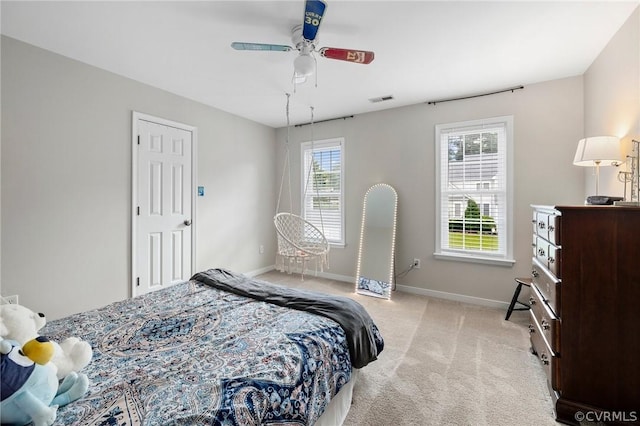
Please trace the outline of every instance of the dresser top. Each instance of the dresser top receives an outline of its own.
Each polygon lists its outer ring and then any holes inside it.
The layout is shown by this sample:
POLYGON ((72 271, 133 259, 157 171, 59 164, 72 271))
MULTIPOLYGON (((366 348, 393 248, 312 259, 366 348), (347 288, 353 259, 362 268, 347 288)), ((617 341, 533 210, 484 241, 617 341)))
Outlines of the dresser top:
POLYGON ((626 206, 604 205, 554 205, 556 206, 548 205, 536 205, 532 204, 531 207, 537 210, 546 211, 556 211, 583 210, 596 210, 600 209, 611 210, 615 210, 634 211, 640 213, 640 206, 626 206))

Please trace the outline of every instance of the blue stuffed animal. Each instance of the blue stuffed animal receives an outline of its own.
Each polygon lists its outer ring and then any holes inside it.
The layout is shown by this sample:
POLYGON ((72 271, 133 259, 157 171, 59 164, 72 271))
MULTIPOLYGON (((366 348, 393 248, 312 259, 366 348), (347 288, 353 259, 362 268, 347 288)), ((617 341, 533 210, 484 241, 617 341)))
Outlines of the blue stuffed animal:
POLYGON ((0 375, 1 384, 0 391, 0 419, 2 424, 26 425, 33 422, 34 426, 50 426, 55 421, 58 407, 74 401, 80 398, 87 392, 89 382, 86 374, 71 373, 59 384, 56 374, 56 368, 49 362, 54 352, 54 345, 45 337, 41 336, 25 343, 21 349, 16 342, 5 340, 0 341, 1 370, 0 375))

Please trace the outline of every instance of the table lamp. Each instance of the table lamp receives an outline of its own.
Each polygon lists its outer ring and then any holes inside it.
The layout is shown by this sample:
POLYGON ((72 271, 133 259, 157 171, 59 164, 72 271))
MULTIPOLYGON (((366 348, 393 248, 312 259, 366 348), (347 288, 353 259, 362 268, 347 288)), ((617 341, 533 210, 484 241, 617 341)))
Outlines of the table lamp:
POLYGON ((599 194, 599 170, 600 166, 616 166, 621 163, 620 144, 619 138, 612 136, 597 136, 580 139, 574 159, 573 164, 579 166, 591 167, 596 166, 596 192, 595 196, 587 196, 586 204, 613 204, 614 201, 622 200, 622 197, 604 196, 599 194))

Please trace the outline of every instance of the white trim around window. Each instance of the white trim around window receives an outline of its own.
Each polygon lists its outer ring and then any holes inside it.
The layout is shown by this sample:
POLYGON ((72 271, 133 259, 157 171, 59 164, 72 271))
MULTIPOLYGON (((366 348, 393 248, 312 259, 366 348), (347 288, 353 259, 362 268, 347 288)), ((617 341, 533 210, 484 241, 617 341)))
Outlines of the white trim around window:
POLYGON ((345 162, 344 151, 344 138, 334 138, 325 140, 305 142, 301 143, 301 201, 301 216, 322 231, 331 245, 338 246, 345 246, 344 169, 345 162), (312 157, 316 166, 314 179, 314 170, 309 171, 312 164, 312 157))
POLYGON ((513 115, 492 118, 436 125, 435 130, 436 178, 436 258, 440 259, 509 266, 514 265, 513 252, 513 115))

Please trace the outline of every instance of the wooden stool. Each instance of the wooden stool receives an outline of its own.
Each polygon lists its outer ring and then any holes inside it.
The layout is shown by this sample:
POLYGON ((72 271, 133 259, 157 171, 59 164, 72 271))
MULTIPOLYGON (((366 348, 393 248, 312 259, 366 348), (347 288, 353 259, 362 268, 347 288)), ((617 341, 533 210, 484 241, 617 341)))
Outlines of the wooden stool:
POLYGON ((509 320, 511 315, 514 310, 529 310, 530 306, 524 303, 518 301, 518 298, 521 291, 523 285, 529 287, 531 286, 532 278, 515 278, 516 283, 517 281, 517 286, 507 311, 506 315, 505 320, 509 320), (522 305, 522 307, 515 307, 516 303, 522 305))

